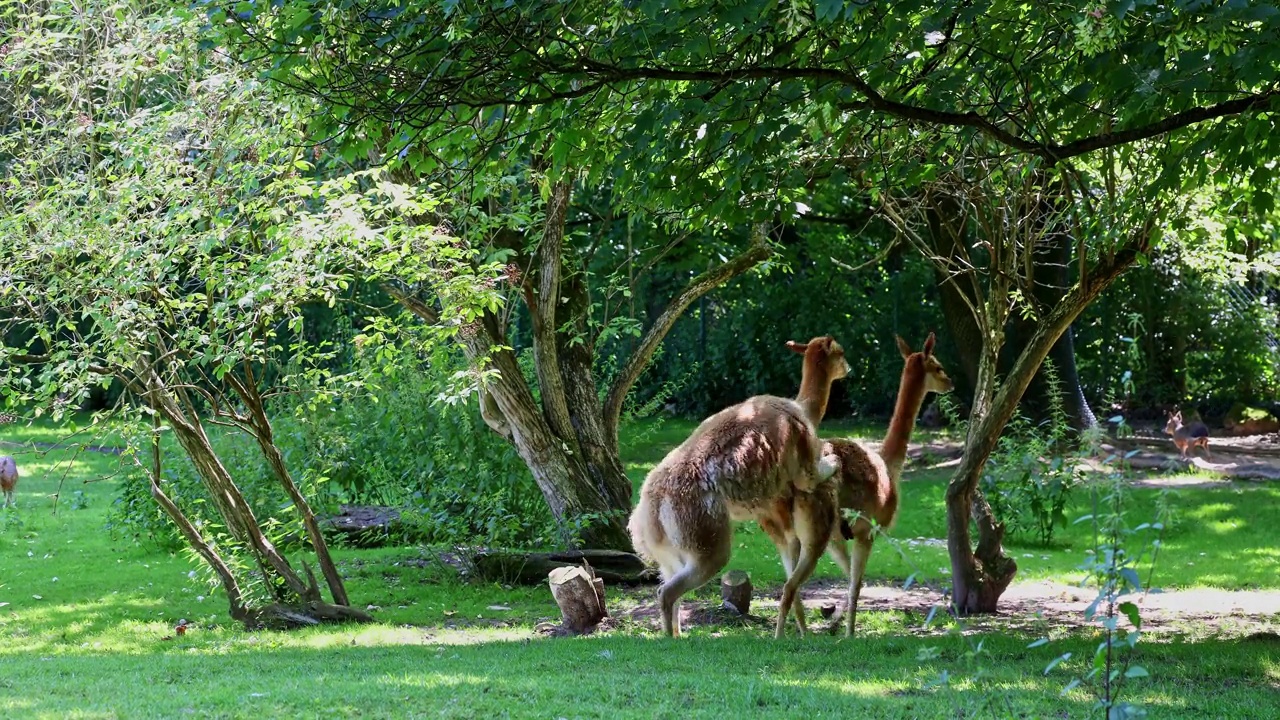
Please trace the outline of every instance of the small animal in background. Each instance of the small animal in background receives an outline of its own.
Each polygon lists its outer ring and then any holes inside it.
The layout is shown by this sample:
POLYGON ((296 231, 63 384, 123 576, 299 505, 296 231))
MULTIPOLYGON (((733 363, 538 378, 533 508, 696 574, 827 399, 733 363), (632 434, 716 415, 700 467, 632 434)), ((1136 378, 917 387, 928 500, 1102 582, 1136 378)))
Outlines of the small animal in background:
POLYGON ((1212 460, 1208 447, 1209 432, 1204 423, 1197 421, 1190 425, 1184 425, 1181 411, 1177 411, 1169 416, 1164 432, 1172 436, 1174 444, 1180 450, 1180 457, 1186 458, 1189 449, 1193 449, 1197 447, 1203 448, 1207 459, 1212 460))
POLYGON ((2 491, 5 497, 5 508, 11 505, 16 506, 14 499, 14 491, 19 477, 16 462, 12 456, 0 456, 0 491, 2 491))

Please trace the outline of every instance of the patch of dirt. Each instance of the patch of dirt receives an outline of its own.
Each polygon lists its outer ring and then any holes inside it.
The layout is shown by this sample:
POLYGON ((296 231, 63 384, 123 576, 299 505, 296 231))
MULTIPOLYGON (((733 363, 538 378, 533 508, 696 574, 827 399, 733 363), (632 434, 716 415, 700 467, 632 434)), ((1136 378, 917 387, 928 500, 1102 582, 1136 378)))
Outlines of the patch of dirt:
MULTIPOLYGON (((1239 591, 1194 588, 1123 597, 1139 606, 1143 631, 1150 634, 1231 637, 1257 639, 1280 638, 1280 590, 1239 591)), ((1055 629, 1101 628, 1102 618, 1086 621, 1084 612, 1097 596, 1095 590, 1049 581, 1015 583, 1002 595, 999 614, 964 618, 967 633, 1009 630, 1048 632, 1055 629)), ((928 635, 946 632, 945 628, 924 624, 932 612, 937 617, 945 617, 947 599, 938 588, 917 585, 907 590, 899 585, 864 585, 859 602, 859 614, 891 612, 905 615, 915 634, 928 635)), ((826 624, 810 622, 812 631, 833 631, 841 626, 847 587, 843 582, 826 581, 810 583, 802 595, 808 609, 819 608, 831 618, 826 624)), ((680 617, 684 626, 724 625, 724 612, 713 604, 684 601, 680 617)), ((627 618, 655 629, 659 628, 657 606, 650 602, 623 613, 627 618)), ((754 598, 752 609, 769 608, 776 610, 780 589, 767 596, 754 598)), ((774 620, 755 616, 732 618, 737 623, 771 627, 774 620)), ((1119 628, 1132 627, 1120 612, 1119 628)))
MULTIPOLYGON (((1207 481, 1203 478, 1179 476, 1190 470, 1220 477, 1224 480, 1261 481, 1280 480, 1280 433, 1233 437, 1211 437, 1209 449, 1210 457, 1196 450, 1187 458, 1181 458, 1170 437, 1157 435, 1146 435, 1111 440, 1101 446, 1102 455, 1082 462, 1081 469, 1090 472, 1110 471, 1115 457, 1136 451, 1127 461, 1132 468, 1140 472, 1150 471, 1153 475, 1136 479, 1134 485, 1142 487, 1214 487, 1222 485, 1222 481, 1207 481), (1179 474, 1172 477, 1161 477, 1153 474, 1179 474)), ((935 439, 923 444, 911 444, 908 449, 909 469, 937 469, 957 466, 963 452, 963 443, 956 440, 935 439)), ((868 449, 878 450, 879 442, 866 442, 868 449)))

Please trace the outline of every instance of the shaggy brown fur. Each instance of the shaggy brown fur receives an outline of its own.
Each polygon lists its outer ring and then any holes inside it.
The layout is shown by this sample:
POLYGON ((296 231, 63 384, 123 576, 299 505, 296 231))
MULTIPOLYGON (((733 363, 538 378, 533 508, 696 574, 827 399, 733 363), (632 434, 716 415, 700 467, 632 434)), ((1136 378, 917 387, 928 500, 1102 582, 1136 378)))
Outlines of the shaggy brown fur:
MULTIPOLYGON (((628 526, 636 552, 659 566, 663 581, 658 593, 664 633, 674 637, 680 634, 678 605, 681 595, 705 583, 729 562, 732 537, 731 521, 765 517, 774 512, 776 502, 816 489, 834 473, 835 465, 821 460, 821 445, 811 413, 824 413, 831 383, 849 372, 842 348, 830 337, 818 337, 806 344, 787 343, 789 347, 806 355, 801 390, 796 400, 761 395, 721 411, 703 421, 686 441, 669 453, 647 476, 628 526)), ((781 614, 776 632, 779 636, 787 616, 781 614)), ((829 528, 817 547, 822 546, 831 532, 829 528)))
POLYGON ((836 456, 840 467, 837 486, 839 507, 856 510, 859 516, 853 524, 842 523, 840 536, 831 537, 830 549, 833 557, 850 576, 846 636, 852 635, 855 629, 857 605, 868 558, 873 546, 875 524, 886 530, 894 526, 899 504, 899 482, 905 461, 908 442, 917 416, 928 392, 943 394, 951 391, 954 386, 941 364, 933 355, 935 335, 930 333, 920 352, 912 353, 907 343, 899 336, 896 341, 904 362, 894 414, 878 456, 853 440, 839 439, 824 443, 824 452, 836 456), (854 540, 852 558, 845 553, 845 538, 854 540))
POLYGON ((12 456, 0 456, 0 491, 2 491, 5 497, 5 507, 17 504, 14 500, 14 492, 18 479, 18 475, 16 462, 12 456))

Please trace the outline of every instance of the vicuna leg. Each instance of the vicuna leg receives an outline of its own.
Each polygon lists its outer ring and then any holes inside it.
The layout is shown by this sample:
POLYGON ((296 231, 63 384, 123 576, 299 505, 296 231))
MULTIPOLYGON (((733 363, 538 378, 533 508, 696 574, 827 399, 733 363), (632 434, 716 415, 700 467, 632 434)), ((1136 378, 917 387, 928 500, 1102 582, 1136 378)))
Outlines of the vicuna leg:
POLYGON ((848 546, 844 538, 839 535, 837 530, 832 537, 827 546, 827 551, 829 556, 838 566, 847 577, 851 576, 851 561, 848 546))
POLYGON ((760 526, 771 539, 778 551, 787 577, 791 576, 798 560, 800 549, 799 539, 793 536, 789 536, 779 524, 772 518, 762 518, 759 522, 760 526))
POLYGON ((873 536, 868 528, 864 531, 859 527, 854 539, 850 575, 850 580, 848 596, 848 607, 845 636, 850 637, 855 633, 857 608, 867 562, 873 546, 873 536))
POLYGON ((724 539, 721 547, 716 547, 713 552, 703 556, 693 558, 676 572, 665 580, 658 590, 658 595, 662 616, 663 633, 671 637, 679 637, 681 633, 679 613, 679 603, 683 594, 704 584, 728 564, 731 536, 727 528, 722 534, 724 539))
POLYGON ((1208 448, 1208 438, 1202 438, 1199 442, 1199 446, 1203 449, 1207 459, 1212 461, 1212 457, 1208 448))
POLYGON ((795 497, 793 523, 795 536, 800 546, 799 557, 784 586, 775 633, 777 639, 783 635, 788 614, 794 606, 799 635, 804 636, 808 630, 802 601, 798 596, 799 589, 810 577, 823 551, 827 547, 836 523, 834 497, 804 493, 795 497))
POLYGON ((796 567, 784 586, 775 633, 775 638, 781 638, 784 633, 788 613, 794 608, 799 635, 803 637, 807 632, 807 624, 804 614, 804 606, 798 595, 799 589, 811 575, 821 555, 821 547, 813 544, 806 544, 801 547, 800 557, 796 567))

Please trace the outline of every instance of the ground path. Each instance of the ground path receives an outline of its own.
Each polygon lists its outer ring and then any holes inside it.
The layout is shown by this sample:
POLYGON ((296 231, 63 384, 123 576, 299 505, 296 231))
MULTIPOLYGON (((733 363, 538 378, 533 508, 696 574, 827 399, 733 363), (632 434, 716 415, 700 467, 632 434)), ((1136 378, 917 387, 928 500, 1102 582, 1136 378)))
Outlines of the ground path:
MULTIPOLYGON (((1199 588, 1135 594, 1122 598, 1139 605, 1144 633, 1156 635, 1181 635, 1196 639, 1208 637, 1251 637, 1272 639, 1280 644, 1280 590, 1226 590, 1199 588)), ((1100 626, 1100 619, 1087 621, 1084 612, 1097 596, 1094 589, 1045 580, 1014 583, 1001 597, 999 614, 964 619, 966 631, 987 632, 1010 630, 1032 633, 1100 626)), ((946 632, 941 628, 924 626, 927 617, 945 617, 946 598, 938 588, 917 585, 906 590, 900 585, 874 584, 863 587, 859 604, 860 620, 870 613, 889 612, 902 614, 920 635, 946 632)), ((807 608, 843 609, 847 590, 845 583, 830 580, 810 582, 803 595, 807 608)), ((692 626, 725 623, 727 613, 702 602, 685 600, 682 609, 682 623, 692 626)), ((765 596, 755 595, 750 622, 771 626, 774 619, 759 617, 760 609, 776 610, 780 588, 765 596)), ((626 618, 657 627, 657 610, 653 602, 646 602, 622 614, 626 618)), ((1132 627, 1121 614, 1120 628, 1132 627)), ((833 622, 840 622, 838 610, 833 622)))

